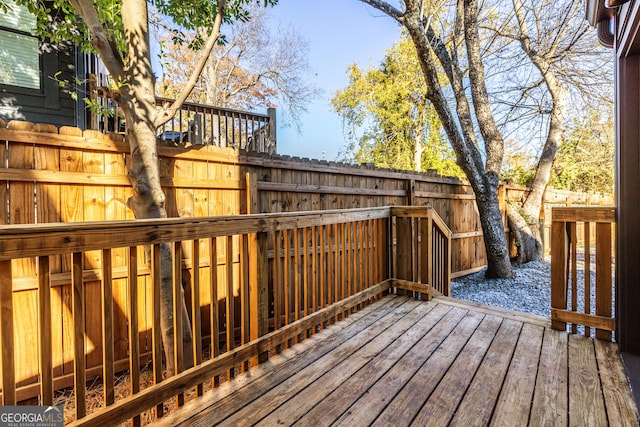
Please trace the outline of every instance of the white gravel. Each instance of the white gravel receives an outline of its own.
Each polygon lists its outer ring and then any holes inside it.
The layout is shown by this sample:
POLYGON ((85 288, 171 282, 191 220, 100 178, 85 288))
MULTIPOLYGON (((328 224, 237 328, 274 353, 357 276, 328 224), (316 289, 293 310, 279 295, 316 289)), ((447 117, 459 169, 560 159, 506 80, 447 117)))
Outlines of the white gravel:
POLYGON ((526 264, 513 266, 514 279, 486 279, 484 270, 451 282, 451 296, 456 298, 518 311, 522 311, 547 317, 550 317, 550 264, 546 262, 531 262, 526 264))
MULTIPOLYGON (((526 264, 513 266, 514 279, 485 279, 485 270, 451 282, 451 297, 498 307, 530 313, 550 318, 550 304, 551 284, 550 277, 550 262, 531 262, 526 264)), ((584 255, 579 252, 577 261, 577 311, 584 312, 584 255)), ((595 257, 592 250, 591 260, 590 289, 591 313, 595 313, 595 257)), ((571 302, 571 278, 568 285, 569 291, 567 299, 571 302)), ((612 312, 615 312, 615 301, 612 301, 612 312)), ((582 326, 578 329, 582 333, 582 326)))

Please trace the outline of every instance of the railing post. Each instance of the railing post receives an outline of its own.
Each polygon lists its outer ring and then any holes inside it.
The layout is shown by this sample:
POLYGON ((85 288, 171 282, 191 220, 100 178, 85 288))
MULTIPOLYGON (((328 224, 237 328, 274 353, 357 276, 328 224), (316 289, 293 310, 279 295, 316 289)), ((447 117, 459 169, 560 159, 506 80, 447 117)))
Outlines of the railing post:
MULTIPOLYGON (((568 253, 567 242, 566 222, 552 220, 552 224, 551 237, 552 241, 551 260, 551 309, 557 309, 566 310, 567 306, 567 257, 568 253)), ((552 320, 552 328, 558 330, 566 330, 566 322, 556 320, 552 320)))

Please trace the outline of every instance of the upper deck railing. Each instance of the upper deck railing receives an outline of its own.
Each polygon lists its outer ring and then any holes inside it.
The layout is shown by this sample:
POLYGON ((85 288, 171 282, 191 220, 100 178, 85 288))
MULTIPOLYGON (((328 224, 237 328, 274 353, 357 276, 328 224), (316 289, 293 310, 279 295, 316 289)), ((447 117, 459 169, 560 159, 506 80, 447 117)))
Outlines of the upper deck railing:
MULTIPOLYGON (((432 208, 379 208, 194 218, 5 226, 0 227, 0 328, 2 405, 12 405, 35 394, 43 406, 53 404, 54 389, 73 386, 77 425, 110 425, 141 416, 147 420, 163 416, 163 402, 176 397, 178 406, 184 404, 184 392, 193 387, 201 395, 204 383, 246 368, 273 351, 305 338, 356 310, 390 289, 401 288, 425 298, 449 292, 450 232, 432 208), (163 380, 160 326, 160 271, 167 260, 160 256, 162 244, 171 246, 174 299, 185 289, 193 344, 193 367, 163 380), (88 379, 103 377, 102 407, 91 412, 85 396, 88 379), (14 263, 31 264, 36 287, 26 295, 17 289, 31 278, 19 277, 20 284, 11 276, 14 263), (128 369, 130 396, 117 400, 113 373, 128 369), (150 365, 153 384, 142 390, 140 365, 150 365), (24 378, 25 369, 33 374, 24 378)), ((181 343, 184 332, 179 321, 174 324, 175 343, 181 343)), ((173 355, 176 366, 181 366, 185 354, 175 346, 173 355)), ((174 319, 179 308, 174 304, 174 319)))
POLYGON ((584 335, 591 336, 591 328, 595 328, 595 337, 602 339, 611 340, 616 327, 613 306, 615 287, 613 268, 615 264, 615 207, 583 207, 579 208, 552 208, 551 253, 551 315, 553 329, 566 330, 569 322, 571 333, 577 333, 579 327, 584 329, 584 335))
MULTIPOLYGON (((221 147, 231 147, 242 151, 276 154, 276 113, 274 108, 269 108, 266 114, 255 113, 189 102, 185 102, 178 111, 173 119, 157 129, 157 138, 169 144, 184 145, 213 145, 221 147)), ((106 132, 125 132, 124 116, 110 89, 106 87, 91 85, 90 93, 93 106, 88 118, 88 129, 106 132)), ((157 97, 156 103, 158 110, 172 103, 172 99, 157 97)))

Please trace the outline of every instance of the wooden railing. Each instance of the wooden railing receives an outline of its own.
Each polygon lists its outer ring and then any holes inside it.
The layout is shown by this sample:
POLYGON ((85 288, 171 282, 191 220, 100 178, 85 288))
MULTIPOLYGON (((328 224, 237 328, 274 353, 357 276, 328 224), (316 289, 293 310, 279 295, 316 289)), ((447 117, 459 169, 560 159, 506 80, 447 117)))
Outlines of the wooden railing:
MULTIPOLYGON (((189 102, 185 102, 178 111, 175 117, 157 130, 157 138, 171 145, 213 145, 221 147, 229 147, 250 152, 276 154, 276 112, 274 108, 269 108, 266 114, 255 113, 189 102)), ((125 132, 125 126, 123 113, 109 89, 105 87, 92 87, 91 92, 91 97, 93 104, 87 125, 89 129, 105 132, 125 132)), ((174 100, 157 97, 156 104, 159 109, 171 104, 174 100)))
MULTIPOLYGON (((431 208, 380 208, 196 218, 185 218, 0 227, 0 328, 2 405, 16 405, 25 388, 38 387, 39 404, 52 405, 55 390, 67 379, 58 376, 60 365, 68 365, 66 375, 74 389, 76 425, 110 425, 134 418, 134 422, 163 416, 163 402, 177 397, 177 406, 184 404, 184 394, 189 388, 202 395, 203 383, 213 380, 216 385, 222 373, 230 376, 285 346, 309 336, 393 288, 417 292, 423 300, 448 290, 449 241, 450 232, 431 208), (162 260, 160 245, 171 245, 174 299, 181 294, 180 285, 186 289, 193 339, 194 367, 163 380, 159 290, 162 260), (33 307, 21 305, 15 298, 11 263, 33 263, 37 276, 37 297, 33 307), (14 347, 19 315, 36 318, 38 325, 29 354, 18 354, 14 347), (115 339, 114 316, 121 309, 127 320, 126 342, 128 357, 124 364, 114 356, 115 339), (102 407, 89 413, 85 396, 87 380, 93 375, 103 378, 102 407), (64 333, 64 340, 73 343, 67 352, 55 353, 62 339, 52 307, 62 306, 70 313, 71 328, 64 333), (52 290, 53 272, 66 263, 70 268, 67 296, 52 290), (22 386, 16 375, 16 367, 22 363, 37 364, 37 383, 22 386), (129 396, 116 401, 115 371, 129 369, 129 396), (417 275, 393 279, 391 265, 401 275, 403 263, 413 266, 417 275), (140 365, 150 365, 152 384, 142 390, 140 365), (124 282, 127 307, 114 304, 114 292, 124 282), (88 292, 99 294, 98 304, 86 306, 88 292), (398 243, 396 261, 390 246, 393 237, 398 243), (97 358, 101 365, 88 368, 87 360, 97 358), (115 268, 117 258, 128 260, 127 266, 115 268), (411 236, 404 236, 407 220, 412 223, 411 236), (99 332, 87 332, 96 322, 99 332), (99 285, 90 289, 86 284, 97 281, 99 285)), ((175 341, 180 344, 183 333, 179 322, 175 322, 175 341)), ((183 356, 176 346, 173 353, 178 367, 183 356)), ((56 281, 65 280, 57 272, 56 281)))
POLYGON ((567 330, 567 323, 572 324, 569 330, 573 333, 578 333, 578 327, 584 328, 584 335, 591 336, 591 328, 595 328, 595 337, 602 339, 611 340, 615 325, 615 318, 613 308, 613 298, 615 293, 612 269, 615 262, 614 240, 615 236, 615 208, 609 207, 583 208, 552 208, 551 253, 551 310, 552 328, 560 330, 567 330), (592 286, 592 278, 595 278, 595 286, 592 286))
POLYGON ((420 283, 430 286, 431 292, 429 298, 442 295, 449 296, 450 291, 449 287, 451 274, 451 241, 452 233, 433 208, 411 207, 395 207, 390 210, 396 221, 394 239, 396 243, 396 252, 393 276, 396 282, 403 280, 411 282, 420 283))

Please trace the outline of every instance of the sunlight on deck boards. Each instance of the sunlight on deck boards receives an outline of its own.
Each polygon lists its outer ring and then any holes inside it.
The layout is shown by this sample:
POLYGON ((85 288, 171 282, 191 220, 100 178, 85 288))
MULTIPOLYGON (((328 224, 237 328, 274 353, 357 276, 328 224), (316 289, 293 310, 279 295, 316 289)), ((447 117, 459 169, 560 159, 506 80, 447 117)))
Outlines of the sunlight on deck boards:
POLYGON ((247 425, 354 426, 441 426, 528 425, 613 426, 638 425, 638 415, 615 344, 551 330, 541 318, 466 304, 458 300, 440 298, 427 302, 400 297, 388 296, 274 357, 159 421, 161 425, 243 426, 247 425))

